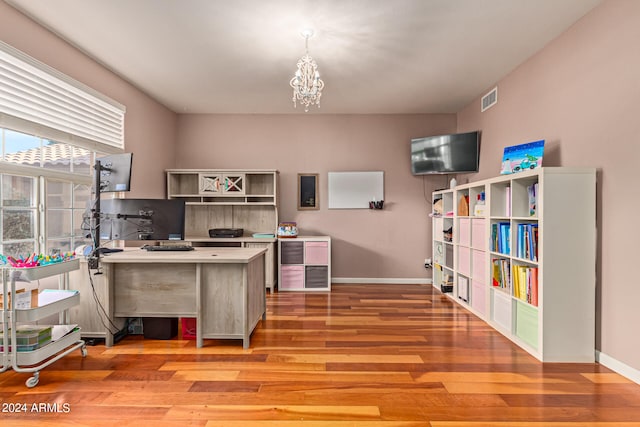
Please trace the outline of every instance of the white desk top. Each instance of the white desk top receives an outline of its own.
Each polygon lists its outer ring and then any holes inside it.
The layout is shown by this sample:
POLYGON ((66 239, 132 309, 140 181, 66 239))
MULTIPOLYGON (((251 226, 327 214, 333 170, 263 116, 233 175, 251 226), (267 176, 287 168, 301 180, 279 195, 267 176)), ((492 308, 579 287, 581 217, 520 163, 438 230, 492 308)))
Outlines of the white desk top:
POLYGON ((225 248, 227 247, 215 248, 203 247, 201 248, 196 248, 192 251, 148 251, 138 248, 127 248, 123 251, 106 254, 101 258, 101 262, 106 263, 248 263, 266 252, 266 248, 225 248))

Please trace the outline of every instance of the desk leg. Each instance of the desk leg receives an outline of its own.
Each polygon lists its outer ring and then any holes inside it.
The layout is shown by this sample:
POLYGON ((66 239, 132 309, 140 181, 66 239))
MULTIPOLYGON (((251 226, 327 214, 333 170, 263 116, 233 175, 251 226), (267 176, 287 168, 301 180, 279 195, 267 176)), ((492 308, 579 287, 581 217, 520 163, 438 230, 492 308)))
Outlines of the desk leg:
POLYGON ((197 348, 203 348, 202 324, 203 320, 202 311, 202 264, 197 263, 196 266, 196 344, 197 348))
MULTIPOLYGON (((110 265, 105 265, 104 263, 102 264, 103 270, 103 274, 106 274, 107 280, 108 291, 107 304, 108 305, 107 310, 108 317, 107 322, 111 319, 114 319, 114 305, 115 297, 114 293, 115 291, 114 268, 110 265)), ((114 344, 114 336, 110 328, 109 323, 107 323, 107 326, 105 329, 105 347, 112 347, 114 344)))

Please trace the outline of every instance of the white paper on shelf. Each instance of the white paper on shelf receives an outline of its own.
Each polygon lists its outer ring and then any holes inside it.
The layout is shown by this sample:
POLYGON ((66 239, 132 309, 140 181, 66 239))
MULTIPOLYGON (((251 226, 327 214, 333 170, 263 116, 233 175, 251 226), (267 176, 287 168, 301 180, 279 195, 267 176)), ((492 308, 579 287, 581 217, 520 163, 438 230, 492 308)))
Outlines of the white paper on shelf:
POLYGON ((40 307, 71 297, 79 292, 75 290, 64 290, 46 289, 39 293, 38 302, 40 307))
POLYGON ((78 325, 76 324, 71 324, 67 325, 54 325, 52 329, 52 336, 51 341, 53 342, 58 340, 62 338, 66 335, 73 331, 78 325))

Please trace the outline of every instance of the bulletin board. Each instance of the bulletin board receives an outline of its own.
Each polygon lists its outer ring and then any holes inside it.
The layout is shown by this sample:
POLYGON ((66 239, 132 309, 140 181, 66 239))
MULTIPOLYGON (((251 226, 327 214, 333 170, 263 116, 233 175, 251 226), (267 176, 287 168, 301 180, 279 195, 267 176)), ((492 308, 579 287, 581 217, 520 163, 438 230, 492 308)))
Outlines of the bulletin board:
POLYGON ((328 172, 328 209, 368 209, 370 201, 376 200, 377 201, 384 200, 384 171, 367 171, 363 172, 328 172))

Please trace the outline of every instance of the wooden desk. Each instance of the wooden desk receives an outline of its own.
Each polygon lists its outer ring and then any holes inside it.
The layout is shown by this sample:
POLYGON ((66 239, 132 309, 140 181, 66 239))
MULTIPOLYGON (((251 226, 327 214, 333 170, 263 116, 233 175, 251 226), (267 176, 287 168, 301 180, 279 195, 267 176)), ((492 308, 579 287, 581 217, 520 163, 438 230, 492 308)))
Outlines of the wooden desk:
MULTIPOLYGON (((192 251, 150 252, 134 248, 106 255, 101 260, 108 284, 108 312, 111 319, 119 317, 193 317, 197 319, 196 333, 197 347, 203 347, 203 338, 218 339, 243 339, 243 347, 248 349, 251 334, 260 319, 266 319, 265 262, 265 248, 197 248, 192 251)), ((107 330, 105 341, 106 347, 113 346, 113 335, 107 330)))

